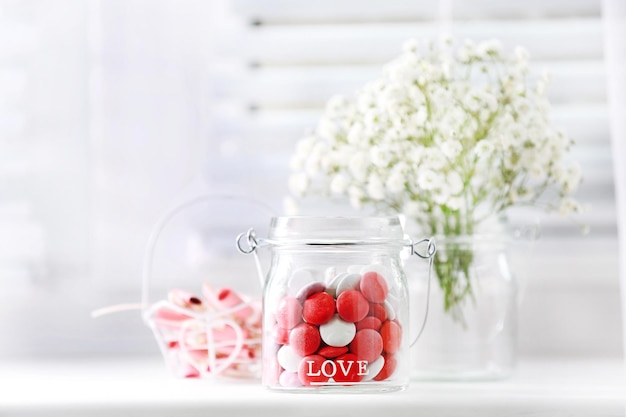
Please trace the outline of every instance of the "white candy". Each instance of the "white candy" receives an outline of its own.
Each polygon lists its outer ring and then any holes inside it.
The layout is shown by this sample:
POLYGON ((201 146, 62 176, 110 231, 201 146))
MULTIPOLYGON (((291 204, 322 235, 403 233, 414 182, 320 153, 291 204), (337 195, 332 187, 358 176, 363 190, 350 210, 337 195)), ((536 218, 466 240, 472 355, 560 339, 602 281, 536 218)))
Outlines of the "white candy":
POLYGON ((328 284, 330 281, 336 277, 337 273, 336 267, 332 266, 327 268, 326 269, 324 272, 324 280, 325 284, 328 284))
POLYGON ((387 319, 389 320, 393 320, 396 318, 396 314, 395 310, 392 305, 388 300, 385 300, 384 303, 384 307, 387 314, 387 319))
POLYGON ((326 292, 328 292, 331 296, 336 297, 336 292, 337 286, 345 276, 350 275, 347 273, 339 273, 329 278, 328 275, 326 281, 325 279, 326 287, 326 292))
POLYGON ((293 272, 289 280, 288 289, 289 287, 289 295, 295 296, 300 290, 309 284, 316 281, 321 281, 321 273, 310 268, 302 268, 294 271, 293 272))
POLYGON ((385 361, 383 356, 379 356, 376 360, 368 364, 367 368, 367 372, 368 372, 366 376, 364 376, 363 381, 368 381, 373 379, 382 370, 385 361))
POLYGON ((313 282, 306 285, 297 292, 296 298, 302 305, 308 297, 316 293, 325 291, 326 288, 325 285, 320 282, 313 282))
POLYGON ((355 324, 344 321, 337 315, 336 315, 329 321, 319 327, 321 339, 328 345, 335 347, 340 347, 348 345, 353 339, 356 333, 356 328, 355 324))
POLYGON ((284 387, 297 387, 302 386, 302 384, 299 379, 298 374, 295 372, 283 371, 285 372, 282 372, 279 378, 279 384, 284 387))
POLYGON ((361 279, 361 275, 357 273, 351 273, 346 275, 345 275, 337 285, 336 290, 336 296, 339 296, 343 292, 347 290, 359 290, 359 284, 361 279))
POLYGON ((276 356, 279 364, 285 371, 292 372, 298 372, 299 364, 303 358, 299 355, 294 352, 290 345, 283 345, 278 351, 276 356))

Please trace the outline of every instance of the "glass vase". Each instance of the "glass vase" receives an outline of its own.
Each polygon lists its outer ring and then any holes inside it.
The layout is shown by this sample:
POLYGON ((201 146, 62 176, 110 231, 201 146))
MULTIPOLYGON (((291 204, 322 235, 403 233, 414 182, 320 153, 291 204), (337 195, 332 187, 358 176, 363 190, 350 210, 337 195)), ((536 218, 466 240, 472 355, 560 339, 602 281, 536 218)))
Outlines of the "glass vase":
MULTIPOLYGON (((501 236, 467 235, 467 236, 437 237, 438 249, 433 265, 427 323, 421 338, 411 351, 412 378, 417 379, 469 380, 505 378, 512 373, 516 360, 516 347, 518 292, 516 280, 510 269, 507 252, 511 243, 501 236)), ((416 263, 415 268, 406 267, 408 276, 416 271, 416 279, 411 280, 412 300, 423 300, 428 288, 428 282, 423 279, 423 272, 417 272, 421 266, 416 263)), ((420 323, 426 310, 423 306, 418 310, 412 312, 412 319, 420 323)))

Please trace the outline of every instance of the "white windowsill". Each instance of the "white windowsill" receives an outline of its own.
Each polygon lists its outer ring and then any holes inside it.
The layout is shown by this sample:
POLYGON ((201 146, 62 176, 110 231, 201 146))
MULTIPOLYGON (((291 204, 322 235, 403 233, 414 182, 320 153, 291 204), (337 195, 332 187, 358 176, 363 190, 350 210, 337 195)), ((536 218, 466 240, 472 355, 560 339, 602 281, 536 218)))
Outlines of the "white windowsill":
POLYGON ((412 382, 408 390, 397 393, 369 395, 325 395, 273 393, 256 383, 244 382, 218 383, 206 380, 185 380, 171 377, 158 359, 147 360, 76 360, 18 363, 5 363, 0 366, 0 415, 5 417, 20 416, 150 416, 226 416, 276 417, 323 416, 430 416, 497 417, 531 415, 536 417, 583 416, 623 416, 626 405, 626 386, 622 361, 618 359, 534 359, 521 361, 515 377, 502 381, 464 383, 442 382, 412 382))

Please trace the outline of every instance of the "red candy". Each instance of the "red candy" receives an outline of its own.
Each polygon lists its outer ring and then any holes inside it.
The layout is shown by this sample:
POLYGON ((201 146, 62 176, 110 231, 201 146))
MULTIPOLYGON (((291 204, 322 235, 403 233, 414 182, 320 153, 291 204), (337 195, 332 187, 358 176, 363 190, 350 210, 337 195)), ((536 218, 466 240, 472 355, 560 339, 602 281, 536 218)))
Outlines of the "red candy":
POLYGON ((381 322, 381 323, 385 321, 387 318, 387 313, 385 308, 383 304, 374 303, 370 303, 369 305, 369 309, 368 316, 372 316, 378 318, 381 322))
POLYGON ((377 318, 373 316, 369 316, 356 323, 356 330, 368 329, 379 330, 381 326, 381 321, 377 318))
POLYGON ((343 321, 355 323, 366 317, 369 311, 369 303, 359 291, 353 290, 348 290, 341 293, 337 299, 337 312, 343 321))
POLYGON ((385 301, 388 293, 388 286, 385 278, 376 272, 371 271, 364 274, 363 275, 360 282, 360 290, 364 297, 368 300, 375 303, 381 303, 385 301))
POLYGON ((322 371, 322 366, 327 359, 319 355, 305 356, 300 363, 298 371, 298 376, 301 383, 306 386, 314 385, 317 383, 327 383, 331 377, 325 375, 322 371))
POLYGON ((291 330, 289 337, 289 342, 294 352, 301 356, 306 356, 316 352, 320 345, 321 339, 318 328, 312 325, 306 323, 302 323, 291 330))
POLYGON ((307 323, 318 325, 326 323, 334 316, 335 310, 335 301, 333 297, 327 293, 323 292, 319 292, 310 296, 304 303, 302 315, 304 319, 307 323))
POLYGON ((349 348, 350 352, 356 354, 359 360, 364 360, 368 362, 372 362, 380 356, 383 349, 383 340, 380 334, 376 330, 370 329, 364 329, 357 332, 352 342, 350 343, 349 348))
POLYGON ((383 367, 379 373, 373 378, 376 381, 381 381, 386 379, 390 377, 395 371, 397 367, 397 360, 394 355, 388 354, 383 355, 385 361, 383 367))
POLYGON ((276 315, 276 320, 279 326, 288 329, 292 329, 302 321, 302 306, 295 297, 286 297, 280 301, 276 315))
POLYGON ((326 346, 322 348, 316 353, 326 358, 333 358, 346 354, 349 350, 347 346, 338 347, 330 346, 326 346))
POLYGON ((333 377, 336 382, 347 384, 359 382, 364 378, 366 371, 366 367, 364 363, 359 363, 357 356, 351 353, 349 353, 334 359, 336 371, 333 377))
POLYGON ((402 330, 399 324, 394 321, 386 320, 382 325, 380 329, 380 334, 382 338, 383 342, 383 350, 388 353, 392 354, 398 351, 400 347, 401 343, 402 335, 402 330))

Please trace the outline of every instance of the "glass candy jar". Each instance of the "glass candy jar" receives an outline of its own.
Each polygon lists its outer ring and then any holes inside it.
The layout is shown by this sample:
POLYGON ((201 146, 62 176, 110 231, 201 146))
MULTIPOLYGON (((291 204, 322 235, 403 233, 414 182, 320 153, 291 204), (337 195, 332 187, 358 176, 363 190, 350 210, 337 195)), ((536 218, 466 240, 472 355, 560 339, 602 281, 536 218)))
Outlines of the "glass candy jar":
MULTIPOLYGON (((405 236, 398 217, 278 217, 272 219, 267 239, 257 239, 252 232, 248 233, 248 247, 242 248, 243 233, 237 241, 241 251, 253 253, 256 247, 266 244, 272 251, 271 265, 264 281, 263 308, 263 360, 262 383, 272 389, 289 391, 342 392, 377 392, 401 390, 407 386, 410 377, 409 354, 410 338, 408 286, 400 255, 408 245, 412 253, 414 245, 405 236)), ((434 253, 434 245, 429 241, 427 252, 434 253)))

